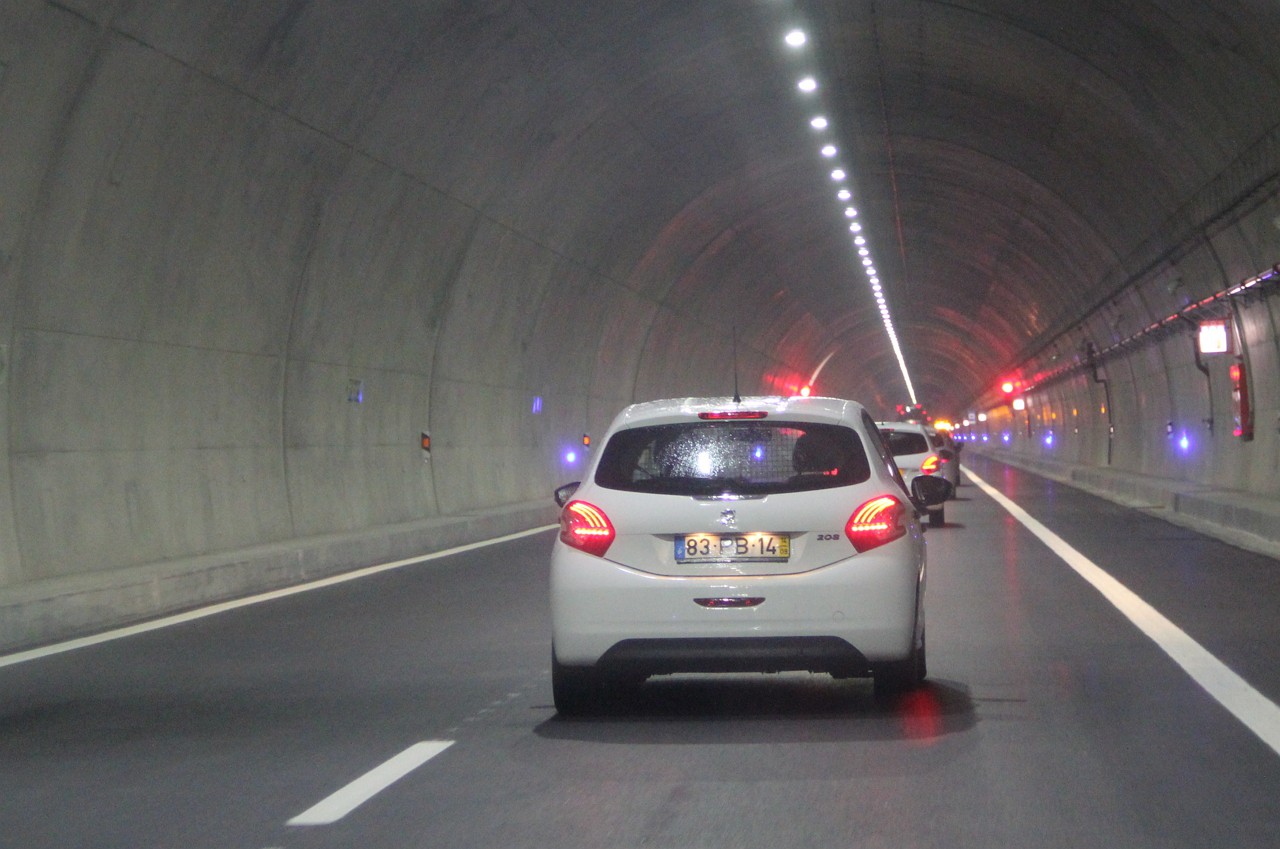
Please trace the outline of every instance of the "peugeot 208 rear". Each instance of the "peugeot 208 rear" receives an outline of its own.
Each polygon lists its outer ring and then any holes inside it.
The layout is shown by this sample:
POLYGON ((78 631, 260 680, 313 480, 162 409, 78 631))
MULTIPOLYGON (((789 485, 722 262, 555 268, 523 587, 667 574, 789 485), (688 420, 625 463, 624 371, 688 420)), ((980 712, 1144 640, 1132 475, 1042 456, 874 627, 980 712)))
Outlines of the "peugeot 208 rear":
POLYGON ((925 675, 924 611, 925 549, 916 509, 869 415, 855 402, 822 398, 676 399, 632 405, 615 418, 581 485, 561 488, 561 529, 552 554, 553 685, 556 707, 562 714, 589 713, 612 684, 663 673, 807 670, 843 677, 874 675, 878 686, 896 689, 918 683, 925 675))

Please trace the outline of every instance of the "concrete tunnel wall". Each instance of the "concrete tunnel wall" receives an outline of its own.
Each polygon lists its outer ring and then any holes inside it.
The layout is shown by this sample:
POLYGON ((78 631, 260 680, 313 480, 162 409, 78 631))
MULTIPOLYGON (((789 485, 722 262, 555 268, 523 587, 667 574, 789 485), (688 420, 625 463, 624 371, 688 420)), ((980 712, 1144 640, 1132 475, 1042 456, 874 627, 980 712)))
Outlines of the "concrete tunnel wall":
MULTIPOLYGON (((606 83, 538 71, 567 63, 550 36, 516 8, 504 22, 442 6, 438 10, 369 6, 348 23, 349 8, 331 4, 285 47, 281 4, 82 2, 9 2, 0 11, 0 349, 0 438, 9 447, 0 482, 0 645, 14 645, 554 521, 550 492, 577 472, 561 458, 637 396, 728 391, 732 364, 721 336, 668 347, 660 337, 681 323, 659 304, 667 281, 642 263, 648 245, 688 197, 647 188, 643 203, 625 203, 628 186, 643 186, 669 167, 663 150, 637 136, 606 83), (429 462, 418 444, 423 431, 433 438, 429 462)), ((744 388, 756 388, 765 370, 791 371, 745 343, 740 363, 744 388)))
MULTIPOLYGON (((801 383, 839 335, 882 339, 875 315, 828 330, 831 296, 783 286, 793 258, 750 249, 799 208, 776 206, 795 170, 789 136, 751 117, 778 92, 745 74, 757 58, 738 43, 760 23, 745 14, 709 36, 681 17, 652 21, 642 3, 611 13, 631 21, 641 46, 624 55, 583 22, 571 49, 548 4, 261 3, 8 0, 0 9, 0 433, 0 647, 25 644, 553 521, 550 488, 575 476, 563 455, 634 399, 727 391, 734 360, 723 319, 724 290, 705 283, 729 275, 752 281, 737 363, 744 391, 788 391, 801 383), (676 79, 735 81, 745 87, 727 107, 723 88, 707 86, 677 108, 668 103, 676 79), (429 462, 417 443, 424 430, 434 439, 429 462)), ((1280 451, 1264 427, 1246 459, 1218 433, 1212 459, 1190 469, 1160 458, 1169 410, 1194 407, 1167 375, 1187 374, 1189 354, 1169 343, 1115 381, 1135 436, 1116 445, 1116 465, 1275 495, 1280 451)), ((1210 292, 1278 260, 1275 193, 1177 261, 1189 293, 1210 292)), ((1260 422, 1277 409, 1275 314, 1270 303, 1250 308, 1247 328, 1260 422)), ((834 388, 887 415, 897 394, 876 377, 897 368, 882 354, 866 373, 844 353, 831 367, 834 388)), ((1057 389, 1059 408, 1091 409, 1093 388, 1078 379, 1057 389)), ((1081 464, 1099 465, 1096 421, 1069 450, 1081 464)))
POLYGON ((1272 192, 1250 199, 1234 220, 1220 223, 1184 250, 1170 251, 1134 284, 1007 377, 1046 375, 1065 368, 1065 376, 1020 393, 1026 409, 1016 410, 1007 398, 986 397, 988 419, 968 429, 979 450, 1025 465, 1273 555, 1280 551, 1280 336, 1280 263, 1280 199, 1272 192), (1086 344, 1101 349, 1142 338, 1142 333, 1192 305, 1259 277, 1263 294, 1236 299, 1206 316, 1228 321, 1231 352, 1199 355, 1196 320, 1182 320, 1089 367, 1086 344), (1236 406, 1230 370, 1243 365, 1247 407, 1236 406))

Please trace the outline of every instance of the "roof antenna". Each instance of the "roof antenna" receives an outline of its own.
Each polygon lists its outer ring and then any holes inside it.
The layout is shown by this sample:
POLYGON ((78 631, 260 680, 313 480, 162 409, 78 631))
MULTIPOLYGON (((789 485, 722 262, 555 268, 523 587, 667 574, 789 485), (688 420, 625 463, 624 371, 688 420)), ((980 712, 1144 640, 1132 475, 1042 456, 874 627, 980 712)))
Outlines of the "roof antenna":
POLYGON ((732 328, 732 347, 733 361, 734 383, 734 393, 733 402, 736 404, 742 404, 742 399, 739 392, 738 369, 737 351, 736 330, 736 321, 732 328))

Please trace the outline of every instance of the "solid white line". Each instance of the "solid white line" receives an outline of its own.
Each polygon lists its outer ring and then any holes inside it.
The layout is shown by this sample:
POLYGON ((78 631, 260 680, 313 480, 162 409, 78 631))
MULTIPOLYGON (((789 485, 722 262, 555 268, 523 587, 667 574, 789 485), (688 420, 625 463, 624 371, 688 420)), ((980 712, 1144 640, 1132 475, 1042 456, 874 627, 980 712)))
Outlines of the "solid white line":
POLYGON ((537 534, 558 527, 549 525, 500 537, 468 544, 422 556, 376 565, 298 585, 283 588, 129 626, 0 657, 0 668, 167 627, 256 604, 373 575, 378 573, 470 551, 537 534))
POLYGON ((454 741, 424 741, 414 745, 360 777, 287 822, 288 826, 309 826, 330 824, 337 821, 368 800, 424 763, 450 747, 454 741))
POLYGON ((1164 651, 1198 684, 1273 750, 1280 755, 1280 706, 1269 700, 1155 609, 970 470, 964 466, 965 474, 1097 590, 1164 651))

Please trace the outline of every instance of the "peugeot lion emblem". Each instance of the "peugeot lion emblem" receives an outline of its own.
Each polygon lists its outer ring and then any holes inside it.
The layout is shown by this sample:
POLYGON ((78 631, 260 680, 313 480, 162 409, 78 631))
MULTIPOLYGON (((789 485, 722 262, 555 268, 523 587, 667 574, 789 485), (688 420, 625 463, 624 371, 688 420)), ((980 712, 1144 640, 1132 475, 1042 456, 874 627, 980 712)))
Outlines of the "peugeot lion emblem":
POLYGON ((736 512, 732 509, 727 509, 722 511, 719 523, 727 527, 733 527, 736 523, 736 512))

